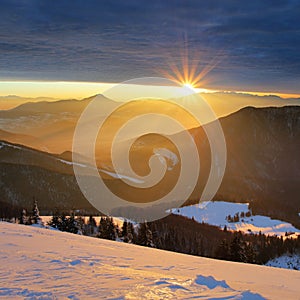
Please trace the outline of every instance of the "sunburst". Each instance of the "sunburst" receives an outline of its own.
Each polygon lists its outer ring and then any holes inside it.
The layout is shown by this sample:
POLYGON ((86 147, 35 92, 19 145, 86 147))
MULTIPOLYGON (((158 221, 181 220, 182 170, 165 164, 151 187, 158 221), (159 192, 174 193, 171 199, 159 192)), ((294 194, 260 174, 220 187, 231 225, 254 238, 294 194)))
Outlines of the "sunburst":
POLYGON ((188 44, 185 40, 185 46, 183 50, 179 51, 180 60, 174 63, 174 55, 169 55, 167 60, 167 64, 170 70, 162 69, 158 70, 160 74, 169 79, 174 81, 179 84, 194 90, 200 88, 205 88, 205 86, 213 80, 207 76, 216 66, 219 62, 218 56, 214 59, 208 63, 203 63, 200 58, 200 55, 191 59, 188 49, 188 44), (169 58, 172 57, 172 59, 169 58))
POLYGON ((191 83, 189 82, 184 82, 182 85, 185 87, 193 90, 197 88, 191 83))

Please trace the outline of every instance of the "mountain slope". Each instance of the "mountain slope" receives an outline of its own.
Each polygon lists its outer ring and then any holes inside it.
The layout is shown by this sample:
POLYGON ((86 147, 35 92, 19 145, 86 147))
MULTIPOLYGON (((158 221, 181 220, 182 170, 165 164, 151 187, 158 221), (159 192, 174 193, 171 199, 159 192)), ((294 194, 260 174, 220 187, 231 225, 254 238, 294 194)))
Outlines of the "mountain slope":
MULTIPOLYGON (((227 152, 227 159, 224 177, 221 185, 213 200, 220 200, 234 202, 247 202, 255 214, 261 214, 289 221, 300 228, 300 218, 298 214, 300 210, 300 157, 299 153, 300 145, 300 106, 259 108, 247 107, 220 120, 226 142, 227 152)), ((200 154, 201 168, 198 183, 187 204, 194 204, 198 202, 207 180, 210 169, 211 160, 209 143, 203 127, 208 128, 214 124, 209 123, 202 127, 194 128, 190 130, 200 154)), ((166 144, 161 137, 153 135, 153 137, 146 137, 134 146, 132 157, 137 157, 138 169, 143 166, 142 161, 148 161, 149 157, 141 157, 146 153, 150 153, 159 148, 167 148, 176 155, 177 150, 174 146, 166 144)), ((182 140, 180 132, 175 138, 182 140)), ((184 148, 184 143, 179 147, 184 148)), ((178 163, 177 168, 181 168, 178 163)))
POLYGON ((290 219, 299 226, 300 220, 298 213, 300 212, 300 158, 299 154, 300 144, 300 107, 295 106, 293 107, 271 108, 245 108, 238 112, 230 116, 220 120, 224 133, 226 141, 228 158, 223 182, 215 198, 230 201, 240 202, 241 201, 250 202, 250 206, 255 213, 266 213, 270 216, 279 218, 283 218, 289 215, 290 219))
MULTIPOLYGON (((235 202, 249 202, 253 213, 265 215, 293 223, 296 227, 300 228, 300 220, 299 216, 300 208, 300 158, 299 154, 300 144, 300 107, 296 106, 277 108, 245 108, 229 116, 220 119, 227 145, 227 164, 223 181, 214 199, 235 202)), ((72 176, 73 172, 70 162, 62 162, 62 157, 56 157, 53 163, 53 157, 45 153, 31 151, 29 156, 24 152, 20 155, 16 149, 4 147, 0 152, 0 162, 14 164, 14 172, 6 166, 3 167, 2 180, 7 182, 14 194, 19 194, 18 199, 31 199, 35 192, 35 185, 42 181, 43 176, 39 173, 34 184, 28 183, 27 187, 20 192, 20 187, 14 183, 13 176, 25 176, 24 171, 18 170, 16 165, 26 165, 29 169, 33 166, 47 170, 72 176)), ((147 163, 150 155, 158 148, 167 148, 176 155, 177 150, 163 139, 155 135, 147 135, 132 147, 130 155, 136 163, 138 172, 143 175, 147 174, 149 167, 147 163)), ((197 186, 186 204, 197 203, 207 179, 210 168, 210 149, 203 128, 195 128, 190 131, 193 136, 200 153, 201 167, 201 172, 197 186)), ((51 185, 53 193, 61 195, 70 189, 76 191, 71 197, 83 199, 74 179, 69 185, 64 185, 65 190, 58 189, 55 185, 51 185)), ((171 186, 176 178, 176 174, 180 169, 180 163, 168 170, 169 179, 164 180, 159 190, 164 193, 164 188, 171 186)), ((107 172, 107 177, 117 193, 124 191, 125 186, 118 178, 114 180, 107 172)), ((134 189, 129 189, 126 196, 135 197, 133 201, 138 201, 144 197, 134 189)), ((47 190, 44 196, 39 195, 47 201, 52 201, 53 195, 47 190)), ((3 197, 6 202, 14 201, 11 195, 5 192, 3 197)), ((109 161, 101 161, 99 165, 105 165, 108 171, 112 171, 109 161)), ((18 177, 20 181, 29 181, 25 178, 18 177)), ((68 207, 68 198, 63 199, 68 207)), ((70 153, 65 153, 66 157, 70 159, 70 153)), ((102 157, 106 156, 101 153, 102 157)), ((34 170, 30 171, 35 174, 34 170)))
POLYGON ((0 278, 0 296, 10 299, 22 299, 26 297, 31 297, 68 299, 93 299, 98 298, 121 299, 189 299, 193 298, 216 299, 296 299, 299 294, 299 287, 300 273, 296 271, 221 261, 185 255, 127 244, 86 237, 44 229, 0 222, 0 242, 1 250, 0 257, 3 262, 0 278))
POLYGON ((15 143, 18 144, 22 144, 22 145, 45 151, 47 151, 48 150, 42 142, 41 140, 30 135, 20 134, 14 133, 0 129, 0 140, 10 141, 15 143))
POLYGON ((239 231, 251 234, 257 234, 261 233, 272 236, 285 236, 287 232, 289 236, 295 238, 300 237, 300 229, 295 228, 291 224, 278 220, 272 219, 268 217, 260 215, 252 215, 248 207, 248 203, 237 203, 218 201, 209 201, 211 202, 196 204, 197 205, 185 206, 180 208, 172 209, 173 214, 187 217, 200 223, 204 222, 208 224, 218 226, 223 229, 225 226, 229 230, 239 231), (231 219, 227 219, 229 215, 231 219), (233 217, 238 216, 236 219, 233 217))
MULTIPOLYGON (((34 103, 25 103, 13 109, 5 111, 5 110, 0 111, 0 127, 4 130, 16 134, 28 135, 33 137, 40 142, 38 143, 30 139, 21 142, 22 144, 41 150, 46 150, 53 153, 59 153, 72 149, 72 138, 78 120, 82 112, 94 97, 90 97, 82 100, 62 100, 49 102, 45 101, 34 103)), ((117 103, 100 95, 97 98, 101 113, 100 117, 104 118, 109 110, 117 106, 117 103)), ((0 131, 0 139, 3 139, 13 143, 17 143, 20 141, 13 136, 8 137, 2 136, 0 131)))
POLYGON ((60 210, 82 209, 95 212, 95 210, 83 196, 76 182, 71 163, 57 156, 22 146, 6 142, 0 141, 0 187, 1 201, 20 209, 24 207, 28 209, 32 206, 33 197, 39 200, 41 212, 48 213, 57 209, 60 210))

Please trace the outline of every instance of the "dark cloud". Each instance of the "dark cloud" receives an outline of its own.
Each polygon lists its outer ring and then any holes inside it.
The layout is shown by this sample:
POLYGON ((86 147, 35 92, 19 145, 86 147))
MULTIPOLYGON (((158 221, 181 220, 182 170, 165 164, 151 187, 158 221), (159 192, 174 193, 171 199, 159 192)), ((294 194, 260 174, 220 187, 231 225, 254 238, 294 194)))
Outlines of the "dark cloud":
POLYGON ((187 46, 192 59, 200 56, 203 65, 209 64, 216 59, 219 63, 210 74, 210 86, 215 87, 249 89, 275 89, 287 92, 300 92, 300 24, 298 20, 300 13, 300 1, 283 1, 223 1, 219 0, 203 1, 198 0, 176 1, 94 1, 78 0, 70 1, 64 0, 59 2, 31 0, 0 0, 0 78, 105 81, 122 81, 135 77, 159 75, 156 69, 163 68, 168 69, 168 60, 179 62, 181 50, 187 46))

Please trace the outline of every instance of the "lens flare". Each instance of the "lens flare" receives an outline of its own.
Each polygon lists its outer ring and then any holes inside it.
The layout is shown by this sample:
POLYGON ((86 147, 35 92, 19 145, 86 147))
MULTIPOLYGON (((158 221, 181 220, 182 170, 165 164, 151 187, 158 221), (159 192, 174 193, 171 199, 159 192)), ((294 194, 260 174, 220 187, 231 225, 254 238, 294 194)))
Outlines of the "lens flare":
POLYGON ((208 75, 219 63, 221 59, 224 55, 223 50, 216 56, 212 59, 201 59, 201 52, 193 53, 193 55, 189 52, 188 45, 188 41, 185 35, 183 43, 182 42, 183 47, 179 47, 179 53, 176 59, 176 53, 169 53, 166 58, 166 64, 168 67, 168 69, 160 69, 156 70, 159 74, 164 76, 164 77, 176 82, 181 85, 189 88, 194 90, 204 88, 213 81, 213 77, 208 75))

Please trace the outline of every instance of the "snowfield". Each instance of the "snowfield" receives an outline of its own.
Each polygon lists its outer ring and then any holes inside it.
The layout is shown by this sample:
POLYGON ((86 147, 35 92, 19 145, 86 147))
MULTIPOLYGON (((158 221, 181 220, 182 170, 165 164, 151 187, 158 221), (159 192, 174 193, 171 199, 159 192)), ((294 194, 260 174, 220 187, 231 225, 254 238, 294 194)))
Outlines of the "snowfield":
POLYGON ((300 270, 300 255, 294 254, 293 255, 289 254, 286 254, 279 257, 275 258, 271 260, 266 263, 266 266, 270 266, 279 268, 292 269, 300 270))
POLYGON ((286 232, 289 233, 289 237, 296 237, 300 234, 300 230, 296 228, 289 223, 283 221, 272 219, 266 216, 255 215, 248 217, 240 217, 239 222, 229 222, 225 219, 229 214, 233 217, 236 213, 247 212, 249 211, 248 207, 248 203, 236 203, 220 201, 213 201, 209 202, 204 202, 199 204, 171 209, 172 213, 194 219, 196 222, 204 222, 211 225, 220 226, 222 229, 226 225, 229 230, 240 231, 247 233, 254 233, 258 234, 260 232, 267 235, 285 236, 286 232))
POLYGON ((261 266, 222 261, 186 255, 117 242, 71 234, 48 229, 0 222, 0 256, 1 262, 0 285, 0 297, 7 299, 189 299, 193 298, 208 299, 299 299, 300 291, 300 272, 261 266))

